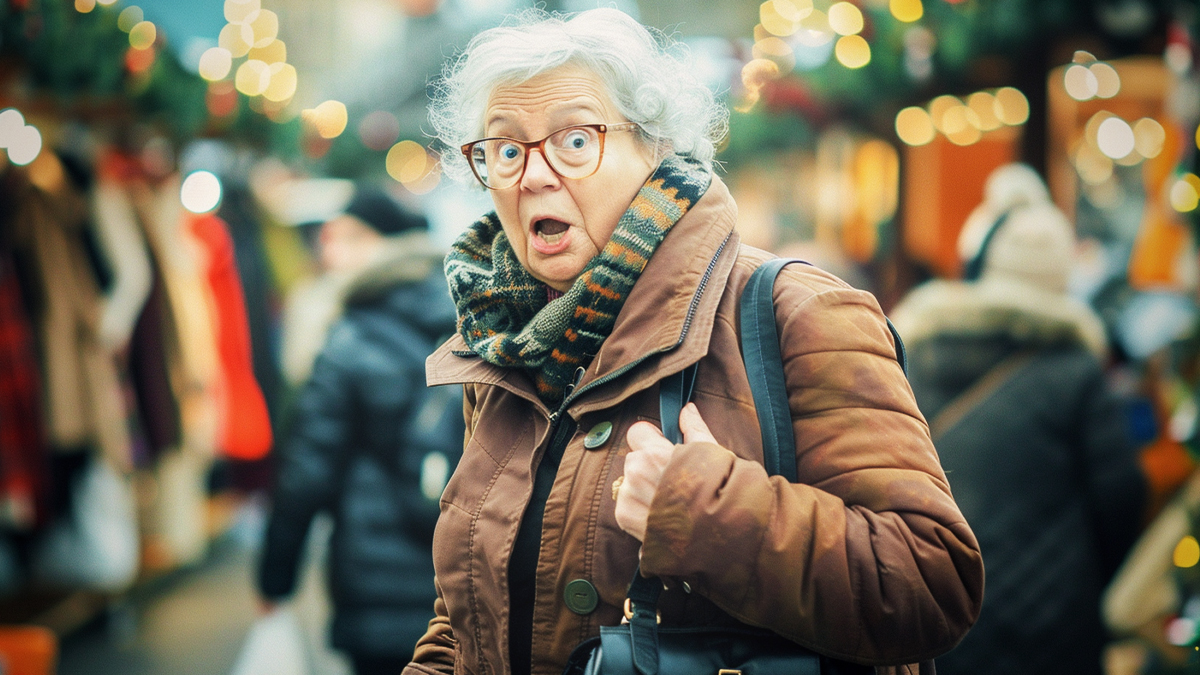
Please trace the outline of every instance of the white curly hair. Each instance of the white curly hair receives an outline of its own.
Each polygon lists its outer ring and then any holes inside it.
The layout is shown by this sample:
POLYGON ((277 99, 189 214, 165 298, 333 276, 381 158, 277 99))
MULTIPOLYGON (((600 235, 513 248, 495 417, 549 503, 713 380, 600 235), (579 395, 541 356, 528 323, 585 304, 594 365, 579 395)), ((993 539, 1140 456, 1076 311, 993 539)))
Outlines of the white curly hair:
POLYGON ((553 15, 539 9, 526 10, 509 18, 503 25, 478 33, 458 57, 448 62, 430 103, 430 118, 437 138, 446 146, 442 150, 443 171, 454 179, 472 181, 470 168, 459 150, 461 145, 484 136, 484 114, 491 92, 499 85, 515 85, 567 64, 584 66, 600 78, 621 115, 642 127, 641 140, 655 151, 657 161, 672 153, 690 157, 712 166, 716 145, 727 131, 728 111, 696 75, 686 46, 659 31, 645 27, 623 12, 609 8, 599 8, 572 15, 553 15))

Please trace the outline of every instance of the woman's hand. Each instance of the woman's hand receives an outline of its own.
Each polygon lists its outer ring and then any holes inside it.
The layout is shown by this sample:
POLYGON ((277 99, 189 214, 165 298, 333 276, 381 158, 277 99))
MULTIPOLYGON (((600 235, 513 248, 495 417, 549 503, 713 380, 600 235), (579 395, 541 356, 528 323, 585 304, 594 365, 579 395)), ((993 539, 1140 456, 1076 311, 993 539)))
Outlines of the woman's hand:
MULTIPOLYGON (((630 450, 625 459, 624 473, 614 494, 616 501, 615 514, 618 525, 640 541, 644 540, 651 503, 673 452, 675 445, 665 438, 659 429, 650 422, 639 422, 632 425, 626 435, 630 450)), ((716 442, 694 403, 689 403, 681 409, 679 422, 684 443, 699 442, 716 442)))

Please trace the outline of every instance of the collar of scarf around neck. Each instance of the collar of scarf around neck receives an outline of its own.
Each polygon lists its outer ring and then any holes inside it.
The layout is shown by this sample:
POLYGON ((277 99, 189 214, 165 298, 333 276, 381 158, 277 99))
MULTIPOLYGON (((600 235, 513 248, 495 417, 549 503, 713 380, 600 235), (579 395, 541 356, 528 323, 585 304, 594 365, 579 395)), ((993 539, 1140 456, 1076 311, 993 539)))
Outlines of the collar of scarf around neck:
POLYGON ((458 313, 458 330, 471 350, 488 362, 498 366, 525 369, 535 382, 539 397, 553 408, 562 402, 578 368, 587 366, 609 334, 629 293, 667 232, 707 190, 713 176, 701 163, 675 155, 664 160, 639 191, 620 220, 605 247, 587 265, 571 287, 562 296, 547 302, 547 287, 521 266, 494 211, 471 225, 452 246, 445 262, 446 274, 458 313))

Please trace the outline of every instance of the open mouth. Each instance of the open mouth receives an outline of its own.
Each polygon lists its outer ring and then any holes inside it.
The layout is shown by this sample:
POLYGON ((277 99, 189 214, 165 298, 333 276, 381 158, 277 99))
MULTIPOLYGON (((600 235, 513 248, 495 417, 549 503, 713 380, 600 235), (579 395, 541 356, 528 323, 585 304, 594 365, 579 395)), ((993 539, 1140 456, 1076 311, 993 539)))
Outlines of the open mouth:
POLYGON ((568 230, 570 226, 566 223, 558 220, 546 218, 537 220, 534 224, 534 231, 536 235, 548 244, 553 245, 559 242, 568 230))

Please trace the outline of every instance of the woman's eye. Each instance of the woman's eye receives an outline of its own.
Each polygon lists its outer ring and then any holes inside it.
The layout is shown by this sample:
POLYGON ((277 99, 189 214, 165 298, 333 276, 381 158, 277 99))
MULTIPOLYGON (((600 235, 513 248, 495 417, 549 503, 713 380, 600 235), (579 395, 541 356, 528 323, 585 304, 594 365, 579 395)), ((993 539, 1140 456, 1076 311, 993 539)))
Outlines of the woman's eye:
POLYGON ((567 135, 565 146, 566 148, 574 150, 579 150, 584 148, 588 145, 589 139, 585 131, 574 131, 567 135))
POLYGON ((499 154, 502 159, 511 161, 517 159, 520 155, 520 150, 514 145, 509 144, 502 147, 499 154))

